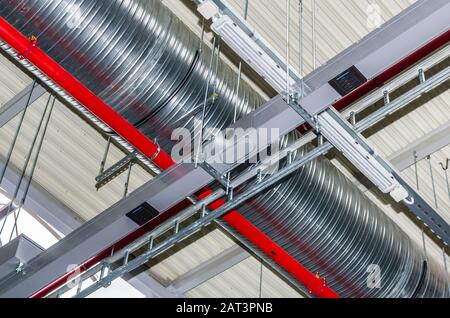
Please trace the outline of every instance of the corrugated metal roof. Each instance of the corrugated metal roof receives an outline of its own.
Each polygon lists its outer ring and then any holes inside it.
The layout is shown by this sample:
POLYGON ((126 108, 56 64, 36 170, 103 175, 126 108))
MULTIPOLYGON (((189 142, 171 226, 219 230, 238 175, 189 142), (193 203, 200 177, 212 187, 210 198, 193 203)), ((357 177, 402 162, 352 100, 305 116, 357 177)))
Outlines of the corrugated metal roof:
MULTIPOLYGON (((34 179, 54 196, 80 215, 81 219, 88 220, 122 198, 125 174, 98 192, 93 188, 106 142, 95 130, 62 104, 57 102, 34 179)), ((368 21, 372 9, 380 8, 380 22, 386 21, 415 1, 409 0, 317 0, 316 26, 317 38, 317 67, 370 32, 373 26, 368 21)), ((450 120, 449 92, 446 92, 398 119, 369 138, 379 150, 387 156, 396 152, 450 120)), ((184 248, 169 254, 152 268, 153 275, 168 283, 231 246, 235 243, 218 229, 201 236, 197 239, 184 242, 184 248)), ((250 258, 189 292, 188 297, 259 297, 259 285, 260 263, 256 258, 250 258)), ((284 1, 250 0, 249 21, 281 54, 285 56, 286 36, 285 28, 286 15, 284 1)), ((32 81, 0 55, 0 101, 2 105, 32 81)), ((16 166, 22 165, 32 135, 47 98, 45 95, 31 107, 11 162, 16 166)), ((298 296, 297 292, 268 269, 264 268, 262 297, 283 297, 298 296)), ((164 0, 165 4, 178 15, 197 34, 201 34, 201 24, 198 16, 191 11, 192 1, 164 0)), ((421 232, 406 215, 393 209, 373 193, 368 193, 417 243, 421 243, 421 232)), ((311 1, 305 0, 304 33, 304 74, 312 71, 311 1)), ((446 198, 438 163, 450 156, 450 146, 433 156, 433 166, 438 185, 439 206, 447 217, 450 210, 449 202, 446 198)), ((291 0, 291 64, 299 70, 298 28, 298 1, 291 0)), ((7 152, 11 138, 17 123, 17 118, 0 130, 0 150, 3 155, 7 152)), ((419 167, 421 189, 429 200, 433 198, 426 162, 420 162, 419 167)), ((149 176, 142 169, 134 166, 130 186, 131 191, 148 180, 149 176)), ((111 148, 108 164, 118 161, 123 155, 119 150, 111 148)), ((436 259, 441 260, 438 247, 428 240, 428 249, 436 259)), ((230 0, 231 4, 242 14, 244 0, 230 0)), ((414 169, 410 168, 403 173, 413 185, 415 179, 414 169)))

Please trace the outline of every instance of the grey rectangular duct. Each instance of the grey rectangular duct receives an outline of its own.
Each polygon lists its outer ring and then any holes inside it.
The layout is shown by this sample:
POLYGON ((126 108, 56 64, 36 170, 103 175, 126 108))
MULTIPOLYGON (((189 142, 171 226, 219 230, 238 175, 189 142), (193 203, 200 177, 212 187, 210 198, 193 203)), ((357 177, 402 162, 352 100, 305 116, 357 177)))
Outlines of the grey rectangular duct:
POLYGON ((24 235, 21 235, 16 238, 4 246, 0 248, 0 281, 9 276, 19 271, 21 267, 42 252, 44 249, 34 242, 31 239, 24 235))

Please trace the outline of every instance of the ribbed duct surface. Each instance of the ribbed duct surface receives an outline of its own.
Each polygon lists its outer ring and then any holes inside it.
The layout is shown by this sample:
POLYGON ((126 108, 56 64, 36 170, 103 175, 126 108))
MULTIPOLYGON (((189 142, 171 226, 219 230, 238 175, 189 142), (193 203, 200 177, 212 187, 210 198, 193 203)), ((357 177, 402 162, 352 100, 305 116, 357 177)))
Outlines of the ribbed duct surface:
MULTIPOLYGON (((200 40, 157 0, 26 0, 2 0, 0 14, 24 34, 39 36, 40 47, 100 97, 152 138, 157 136, 164 149, 170 153, 169 139, 172 129, 184 126, 192 128, 194 116, 201 111, 206 89, 206 82, 210 83, 209 97, 215 91, 219 95, 215 102, 207 108, 206 127, 226 128, 232 121, 236 107, 238 118, 250 112, 262 102, 261 98, 242 82, 237 96, 237 76, 228 66, 213 56, 211 50, 205 46, 200 50, 200 40)), ((293 177, 241 207, 240 212, 308 268, 326 278, 330 286, 343 297, 444 297, 448 292, 443 269, 433 263, 424 266, 421 252, 397 226, 323 157, 299 170, 293 177), (368 288, 368 272, 375 264, 381 271, 381 288, 368 288)))

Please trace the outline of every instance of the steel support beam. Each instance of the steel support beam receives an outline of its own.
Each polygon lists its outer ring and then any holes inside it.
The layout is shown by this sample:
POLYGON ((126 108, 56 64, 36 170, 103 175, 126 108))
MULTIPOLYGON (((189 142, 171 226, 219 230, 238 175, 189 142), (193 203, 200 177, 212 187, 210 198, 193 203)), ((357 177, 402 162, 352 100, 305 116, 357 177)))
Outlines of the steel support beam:
POLYGON ((177 294, 184 294, 197 287, 245 260, 250 257, 250 254, 238 245, 234 245, 211 259, 203 263, 197 267, 181 276, 175 280, 169 285, 168 289, 177 294))
MULTIPOLYGON (((41 186, 35 182, 32 182, 25 202, 25 209, 36 218, 40 219, 49 224, 56 230, 63 235, 67 235, 77 228, 82 224, 81 220, 77 219, 76 214, 57 200, 41 186)), ((8 193, 12 195, 19 180, 19 174, 12 168, 8 167, 5 176, 0 186, 8 193)), ((4 167, 4 162, 0 162, 0 167, 4 167)), ((21 195, 22 191, 18 193, 21 195)), ((1 214, 0 218, 3 217, 1 214)))
MULTIPOLYGON (((65 267, 69 264, 81 264, 92 257, 100 255, 105 247, 121 238, 132 239, 131 233, 136 237, 145 232, 142 228, 138 231, 139 227, 124 215, 144 202, 148 202, 161 213, 157 218, 151 221, 146 229, 162 222, 161 218, 166 218, 170 216, 169 209, 191 194, 214 180, 212 176, 201 169, 188 164, 181 164, 166 171, 155 181, 145 185, 126 199, 113 206, 59 243, 35 260, 31 262, 24 276, 16 276, 0 286, 0 294, 10 297, 15 296, 30 296, 36 291, 46 286, 65 273, 65 267)), ((305 121, 279 97, 237 123, 235 127, 270 128, 281 128, 279 132, 282 135, 293 130, 305 121)), ((449 41, 447 32, 436 38, 429 45, 419 49, 420 54, 413 52, 413 57, 395 67, 396 73, 389 69, 389 74, 385 74, 382 79, 392 77, 449 41)), ((421 19, 426 20, 430 18, 430 10, 435 10, 434 17, 439 23, 434 24, 435 28, 428 39, 433 39, 436 33, 442 29, 441 22, 446 20, 446 15, 441 20, 443 1, 422 1, 429 4, 423 11, 427 16, 413 16, 415 24, 420 24, 421 19)), ((237 202, 232 202, 219 209, 204 220, 206 222, 226 213, 237 202)), ((303 163, 330 149, 331 145, 323 145, 316 149, 303 163)), ((221 164, 213 167, 221 173, 227 171, 233 167, 221 164)), ((336 97, 319 90, 316 97, 324 93, 325 101, 336 97)), ((195 231, 192 226, 183 233, 184 236, 195 231)), ((349 98, 345 98, 339 105, 349 103, 349 98)), ((411 18, 408 14, 400 16, 406 20, 411 18)), ((356 54, 360 48, 356 44, 353 48, 356 54)), ((367 86, 357 94, 367 93, 367 86)), ((407 32, 404 27, 397 25, 403 32, 407 32)), ((139 260, 129 262, 134 266, 139 260)), ((115 248, 121 248, 120 244, 116 244, 115 248)), ((423 8, 415 7, 420 12, 423 8)), ((288 169, 285 173, 291 173, 292 171, 288 169)), ((148 255, 152 255, 156 251, 152 251, 148 255)), ((385 36, 390 34, 385 30, 385 36)), ((320 111, 320 102, 317 107, 320 111)), ((142 258, 148 257, 145 253, 142 258)), ((372 85, 380 83, 375 81, 372 85)), ((263 186, 273 185, 268 183, 263 186)))
POLYGON ((143 272, 133 276, 129 274, 123 276, 122 278, 144 295, 148 298, 182 298, 185 296, 181 293, 172 292, 169 288, 165 287, 155 279, 146 272, 143 272))
POLYGON ((450 145, 450 121, 444 125, 419 139, 413 143, 404 148, 400 151, 393 154, 388 159, 400 172, 414 165, 415 160, 414 157, 415 151, 417 156, 417 162, 424 159, 449 145, 450 145))
MULTIPOLYGON (((34 84, 30 84, 20 92, 4 105, 0 109, 0 128, 1 128, 25 109, 27 105, 27 101, 31 90, 34 84)), ((30 100, 30 105, 46 93, 46 89, 41 85, 37 84, 34 88, 30 100)))

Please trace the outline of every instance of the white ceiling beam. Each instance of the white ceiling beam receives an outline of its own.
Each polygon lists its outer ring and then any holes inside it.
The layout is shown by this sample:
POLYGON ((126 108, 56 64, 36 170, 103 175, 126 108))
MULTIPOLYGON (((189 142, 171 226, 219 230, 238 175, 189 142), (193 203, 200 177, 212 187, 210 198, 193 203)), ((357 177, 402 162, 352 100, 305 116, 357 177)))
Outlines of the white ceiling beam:
POLYGON ((172 282, 168 288, 171 291, 177 294, 184 294, 206 282, 250 257, 250 254, 238 245, 234 245, 226 250, 195 268, 189 271, 172 282))
POLYGON ((135 288, 144 295, 148 298, 184 298, 185 296, 181 293, 176 293, 172 291, 165 287, 155 279, 149 275, 149 273, 145 271, 134 276, 127 274, 122 277, 124 279, 135 288))
MULTIPOLYGON (((60 202, 41 186, 33 181, 30 187, 25 203, 25 209, 32 215, 37 218, 42 220, 47 223, 64 236, 67 235, 80 226, 84 222, 76 216, 78 215, 60 202)), ((7 192, 11 196, 14 192, 20 177, 18 173, 13 168, 8 167, 6 171, 5 176, 1 184, 2 189, 7 192)), ((4 164, 4 160, 1 161, 0 165, 3 169, 4 164)), ((19 198, 22 194, 23 190, 19 192, 19 198)))
POLYGON ((40 85, 36 83, 30 98, 30 94, 33 87, 33 83, 25 88, 4 105, 0 109, 0 128, 6 124, 27 107, 27 103, 29 98, 29 105, 30 105, 46 93, 46 89, 40 85))

